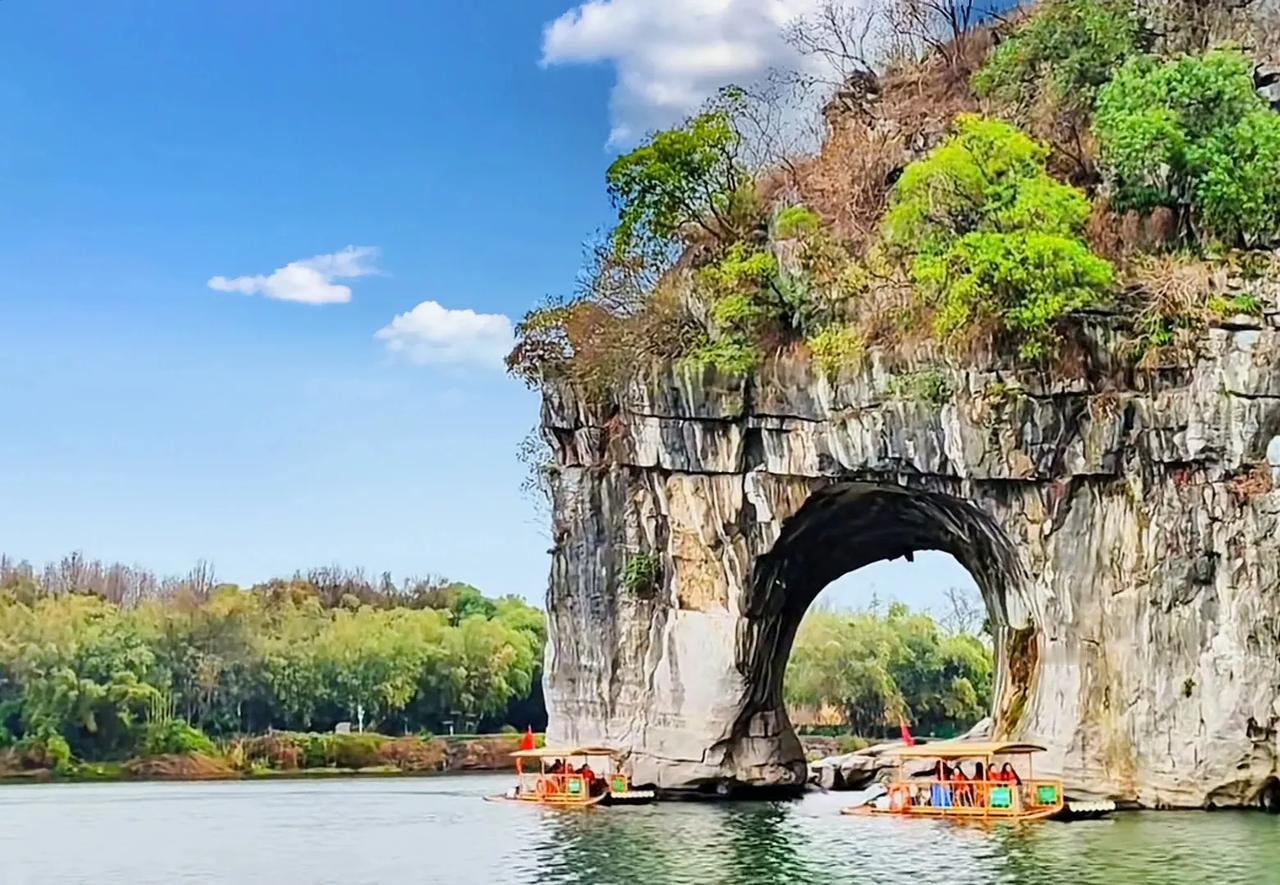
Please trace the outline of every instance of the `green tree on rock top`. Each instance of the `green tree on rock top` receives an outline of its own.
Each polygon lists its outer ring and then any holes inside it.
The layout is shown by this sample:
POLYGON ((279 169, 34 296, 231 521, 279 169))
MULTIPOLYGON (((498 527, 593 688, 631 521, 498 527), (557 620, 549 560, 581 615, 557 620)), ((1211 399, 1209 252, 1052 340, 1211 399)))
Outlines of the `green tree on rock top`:
POLYGON ((616 159, 607 170, 608 192, 618 211, 619 222, 613 236, 616 250, 630 252, 646 239, 673 242, 688 228, 698 228, 718 242, 730 243, 743 233, 738 203, 745 199, 752 178, 739 157, 742 141, 727 110, 713 109, 693 117, 682 126, 654 134, 647 142, 616 159))
POLYGON ((885 221, 884 236, 889 253, 903 262, 920 296, 934 309, 935 330, 949 339, 982 327, 1013 335, 1022 358, 1038 358, 1051 351, 1057 340, 1057 323, 1066 315, 1102 299, 1113 285, 1113 268, 1092 252, 1081 237, 1091 206, 1082 191, 1052 178, 1044 168, 1049 149, 1007 123, 966 114, 958 119, 955 134, 924 158, 909 165, 897 183, 885 221))
POLYGON ((1098 94, 1094 127, 1117 207, 1144 211, 1160 206, 1172 208, 1201 240, 1215 240, 1229 246, 1272 241, 1280 231, 1280 118, 1254 89, 1252 62, 1235 50, 1220 49, 1198 56, 1186 56, 1166 61, 1145 55, 1130 60, 1098 94))

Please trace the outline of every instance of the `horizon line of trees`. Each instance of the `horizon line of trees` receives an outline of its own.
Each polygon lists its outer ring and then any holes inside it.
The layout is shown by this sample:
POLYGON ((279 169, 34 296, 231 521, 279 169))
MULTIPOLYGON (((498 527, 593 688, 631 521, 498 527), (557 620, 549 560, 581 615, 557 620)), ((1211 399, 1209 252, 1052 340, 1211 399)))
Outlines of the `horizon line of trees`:
POLYGON ((394 734, 545 726, 539 676, 546 633, 544 612, 516 597, 490 598, 473 586, 433 577, 394 583, 387 573, 372 581, 357 569, 319 568, 245 587, 218 581, 211 566, 202 562, 181 578, 162 579, 143 569, 99 562, 75 553, 43 569, 0 555, 0 746, 64 750, 80 759, 105 760, 162 750, 175 721, 216 738, 278 730, 330 731, 340 722, 363 723, 366 729, 394 734))
MULTIPOLYGON (((90 558, 80 551, 74 551, 60 559, 37 567, 27 560, 0 553, 0 588, 18 592, 25 588, 49 594, 68 593, 90 594, 127 609, 145 602, 183 596, 205 601, 219 588, 240 585, 220 580, 211 561, 200 559, 183 575, 163 575, 141 566, 90 558)), ((397 582, 390 571, 382 571, 372 578, 363 568, 329 565, 296 570, 289 578, 276 577, 250 585, 249 590, 292 583, 306 585, 327 608, 337 607, 347 595, 373 607, 441 608, 442 594, 448 595, 450 589, 471 586, 436 575, 408 576, 397 582)))

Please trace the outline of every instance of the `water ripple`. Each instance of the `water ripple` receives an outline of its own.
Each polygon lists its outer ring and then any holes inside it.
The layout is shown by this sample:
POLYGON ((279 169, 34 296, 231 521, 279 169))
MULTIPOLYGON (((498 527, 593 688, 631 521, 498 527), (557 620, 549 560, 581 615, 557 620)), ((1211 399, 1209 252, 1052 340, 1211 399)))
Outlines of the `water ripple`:
POLYGON ((267 782, 190 785, 170 784, 64 785, 0 787, 0 885, 224 885, 263 882, 285 885, 437 883, 507 883, 687 885, 694 883, 955 883, 959 885, 1159 885, 1174 883, 1280 883, 1280 819, 1253 813, 1145 813, 1086 823, 972 826, 930 821, 840 817, 844 796, 819 794, 789 803, 667 803, 641 808, 555 812, 479 801, 507 785, 504 777, 472 776, 423 779, 267 782))

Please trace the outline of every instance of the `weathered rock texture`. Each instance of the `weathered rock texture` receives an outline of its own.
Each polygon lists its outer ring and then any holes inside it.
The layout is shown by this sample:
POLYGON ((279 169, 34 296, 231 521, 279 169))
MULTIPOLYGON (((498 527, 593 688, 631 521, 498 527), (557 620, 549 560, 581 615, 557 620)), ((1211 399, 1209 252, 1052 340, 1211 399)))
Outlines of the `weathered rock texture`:
POLYGON ((828 582, 865 564, 928 549, 948 551, 975 575, 997 625, 996 735, 1039 740, 1052 749, 1044 767, 1062 774, 1071 792, 1164 807, 1251 803, 1276 783, 1280 708, 1280 318, 1273 314, 1207 330, 1195 355, 1163 369, 1136 371, 1104 316, 1079 333, 1077 352, 1051 376, 1009 370, 998 364, 934 368, 871 354, 863 370, 832 383, 805 360, 779 358, 749 380, 673 371, 635 383, 619 403, 597 410, 563 387, 546 391, 543 429, 556 448, 555 545, 549 597, 550 637, 545 684, 552 742, 607 742, 627 748, 635 780, 673 789, 798 785, 806 778, 802 752, 781 703, 783 671, 800 617, 828 582), (651 557, 661 566, 656 584, 623 580, 628 563, 651 557))

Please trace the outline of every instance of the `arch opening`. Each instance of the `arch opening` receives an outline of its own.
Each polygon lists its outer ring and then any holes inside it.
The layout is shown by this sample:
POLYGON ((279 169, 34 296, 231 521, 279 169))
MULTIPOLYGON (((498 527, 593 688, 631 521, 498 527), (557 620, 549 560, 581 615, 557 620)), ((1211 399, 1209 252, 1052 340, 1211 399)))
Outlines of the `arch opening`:
POLYGON ((926 550, 949 554, 972 578, 984 603, 994 647, 995 666, 992 678, 992 733, 1001 735, 1015 732, 1036 670, 1037 633, 1023 596, 1026 572, 1018 552, 998 524, 975 504, 950 494, 895 485, 841 481, 815 492, 784 526, 772 548, 755 562, 738 644, 739 668, 746 679, 748 698, 735 732, 748 756, 754 747, 751 737, 773 732, 776 739, 776 757, 755 764, 775 766, 768 779, 802 785, 808 774, 800 744, 786 710, 783 691, 785 673, 800 623, 818 595, 838 578, 876 562, 912 557, 926 550), (1011 650, 1018 659, 1010 666, 1011 650))
POLYGON ((882 560, 845 575, 823 589, 800 621, 785 670, 783 703, 808 755, 817 750, 829 755, 898 738, 904 725, 915 738, 944 739, 986 731, 991 704, 994 657, 987 613, 978 588, 967 571, 949 553, 923 550, 910 559, 882 560))

